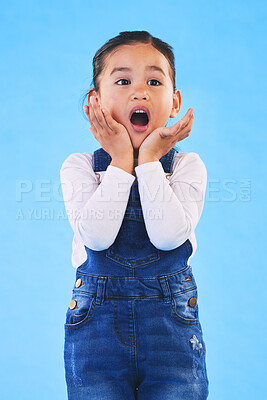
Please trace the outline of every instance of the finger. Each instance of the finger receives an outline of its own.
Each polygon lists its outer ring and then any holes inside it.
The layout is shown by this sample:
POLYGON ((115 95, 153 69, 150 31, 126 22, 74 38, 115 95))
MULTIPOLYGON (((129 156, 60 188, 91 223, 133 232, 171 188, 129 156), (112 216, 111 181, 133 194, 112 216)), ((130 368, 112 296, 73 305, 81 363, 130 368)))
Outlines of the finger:
POLYGON ((194 114, 194 110, 193 109, 189 109, 184 117, 180 120, 181 124, 182 129, 183 128, 187 125, 194 114))
MULTIPOLYGON (((96 133, 96 128, 92 120, 92 116, 91 118, 89 108, 86 104, 84 107, 83 105, 83 108, 87 117, 88 120, 91 126, 94 130, 96 133)), ((90 131, 90 128, 89 129, 90 131)))
MULTIPOLYGON (((92 101, 89 101, 88 106, 88 117, 90 124, 94 126, 96 130, 98 130, 102 127, 99 124, 95 114, 94 109, 91 102, 92 101)), ((91 98, 89 99, 91 100, 91 98)))
POLYGON ((193 122, 194 116, 192 113, 188 121, 187 121, 185 126, 181 126, 181 120, 177 122, 177 123, 170 127, 166 127, 162 128, 161 133, 160 131, 160 136, 163 138, 175 136, 183 134, 187 129, 191 130, 191 129, 193 122))
POLYGON ((96 120, 94 112, 91 105, 90 104, 89 109, 88 118, 90 123, 93 128, 94 126, 94 128, 97 132, 97 120, 96 120))
POLYGON ((180 141, 184 139, 189 136, 192 128, 193 122, 193 117, 192 117, 186 127, 178 132, 179 133, 175 135, 174 138, 176 141, 180 141))
POLYGON ((191 121, 193 121, 194 115, 194 113, 189 110, 183 118, 171 127, 167 127, 170 129, 169 132, 170 135, 176 135, 181 131, 186 128, 191 121))
POLYGON ((164 138, 172 136, 172 131, 169 129, 175 127, 173 126, 171 127, 163 127, 160 132, 161 133, 159 133, 162 138, 164 138))
POLYGON ((106 123, 113 133, 114 132, 115 132, 117 124, 117 123, 111 115, 109 111, 106 109, 102 109, 102 110, 106 123))
POLYGON ((83 108, 87 118, 90 123, 91 124, 89 112, 89 107, 86 105, 84 105, 83 108))
POLYGON ((184 134, 183 133, 185 132, 186 133, 191 131, 194 120, 194 115, 192 115, 188 122, 178 133, 184 134))
POLYGON ((95 117, 98 123, 101 128, 102 129, 103 129, 105 124, 105 120, 104 120, 102 112, 100 112, 100 108, 99 105, 93 95, 92 97, 91 95, 90 99, 91 105, 95 115, 95 117))
POLYGON ((89 128, 90 131, 97 140, 97 138, 98 136, 94 128, 92 127, 89 128))
POLYGON ((86 104, 85 106, 84 104, 83 109, 86 115, 88 114, 89 108, 86 104))

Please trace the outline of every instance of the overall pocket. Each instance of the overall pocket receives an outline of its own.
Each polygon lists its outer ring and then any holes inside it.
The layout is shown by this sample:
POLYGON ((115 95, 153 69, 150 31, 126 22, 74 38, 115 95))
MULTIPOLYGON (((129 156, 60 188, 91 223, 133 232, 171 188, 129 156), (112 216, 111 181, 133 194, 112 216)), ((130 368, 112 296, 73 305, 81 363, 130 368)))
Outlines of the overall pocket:
POLYGON ((95 297, 92 295, 85 295, 77 292, 73 292, 72 299, 69 305, 66 313, 66 317, 64 327, 66 329, 75 329, 80 328, 89 322, 94 312, 95 306, 96 305, 95 301, 95 297))
POLYGON ((196 286, 183 292, 172 295, 172 313, 173 317, 181 323, 189 325, 194 324, 198 324, 199 322, 198 305, 197 301, 198 293, 196 286))
POLYGON ((126 214, 118 234, 113 244, 106 250, 106 257, 118 263, 127 267, 137 267, 145 265, 160 259, 159 251, 149 240, 145 226, 144 221, 140 219, 135 219, 133 215, 127 216, 126 214))

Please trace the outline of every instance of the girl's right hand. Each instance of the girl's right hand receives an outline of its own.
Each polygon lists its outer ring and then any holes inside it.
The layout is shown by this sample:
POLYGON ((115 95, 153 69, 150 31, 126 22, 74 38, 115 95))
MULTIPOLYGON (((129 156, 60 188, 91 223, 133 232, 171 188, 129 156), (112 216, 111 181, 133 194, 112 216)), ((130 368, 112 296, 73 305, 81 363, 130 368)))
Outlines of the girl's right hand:
POLYGON ((104 113, 100 108, 99 103, 97 103, 95 95, 91 95, 90 98, 89 106, 85 105, 83 108, 91 125, 89 129, 93 134, 95 138, 100 144, 103 149, 110 155, 112 159, 118 159, 122 156, 133 155, 133 148, 127 129, 121 124, 115 121, 107 109, 104 109, 104 113))

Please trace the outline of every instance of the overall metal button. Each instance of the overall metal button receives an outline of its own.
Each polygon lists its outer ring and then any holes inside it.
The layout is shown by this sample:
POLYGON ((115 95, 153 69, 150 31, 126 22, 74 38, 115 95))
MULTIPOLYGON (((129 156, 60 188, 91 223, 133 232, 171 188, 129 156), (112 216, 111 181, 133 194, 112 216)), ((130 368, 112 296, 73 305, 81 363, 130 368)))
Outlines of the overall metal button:
POLYGON ((70 305, 69 303, 69 308, 72 309, 74 309, 76 307, 77 303, 75 300, 71 300, 70 305))
POLYGON ((191 297, 188 302, 188 303, 190 307, 194 307, 197 303, 197 298, 195 297, 191 297))
POLYGON ((75 285, 77 288, 81 286, 82 282, 81 278, 79 278, 79 280, 78 278, 75 284, 75 285))

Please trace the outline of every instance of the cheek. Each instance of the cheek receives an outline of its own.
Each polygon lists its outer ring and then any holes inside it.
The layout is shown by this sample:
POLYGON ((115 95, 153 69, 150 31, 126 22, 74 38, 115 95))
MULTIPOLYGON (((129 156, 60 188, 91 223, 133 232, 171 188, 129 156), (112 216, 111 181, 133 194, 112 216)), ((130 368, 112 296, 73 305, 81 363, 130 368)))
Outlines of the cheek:
POLYGON ((161 116, 162 116, 162 120, 167 122, 170 116, 172 109, 172 100, 168 99, 166 99, 166 103, 165 101, 162 107, 162 111, 161 116))
POLYGON ((115 111, 119 108, 121 108, 120 105, 121 100, 118 94, 115 94, 111 92, 105 99, 105 103, 111 111, 115 111))
POLYGON ((120 96, 116 93, 112 92, 110 95, 110 98, 112 102, 118 102, 120 98, 120 96))
POLYGON ((124 105, 121 98, 122 97, 117 94, 111 94, 109 98, 110 108, 110 110, 114 119, 118 122, 122 122, 124 118, 124 105))
POLYGON ((111 109, 115 108, 117 102, 119 102, 119 98, 118 94, 114 93, 114 91, 110 90, 105 90, 105 92, 101 94, 101 101, 103 105, 103 107, 105 106, 109 108, 109 109, 113 108, 111 109))
POLYGON ((161 108, 161 112, 158 114, 157 119, 157 123, 158 127, 162 127, 165 126, 168 121, 170 115, 171 109, 165 105, 165 106, 161 108))

